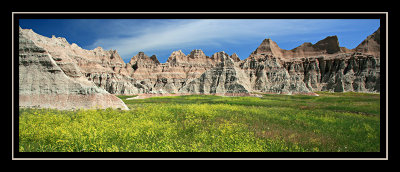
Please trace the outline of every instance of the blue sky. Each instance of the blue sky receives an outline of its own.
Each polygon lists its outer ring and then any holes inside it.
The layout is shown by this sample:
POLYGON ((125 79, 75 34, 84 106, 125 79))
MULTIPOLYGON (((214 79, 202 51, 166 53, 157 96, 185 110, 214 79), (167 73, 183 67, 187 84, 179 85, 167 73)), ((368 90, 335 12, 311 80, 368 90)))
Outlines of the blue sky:
POLYGON ((189 54, 193 49, 202 49, 208 57, 216 52, 224 51, 230 55, 236 53, 242 60, 248 57, 252 51, 254 51, 265 38, 271 38, 283 49, 291 50, 305 42, 315 43, 328 36, 337 35, 339 40, 340 46, 352 49, 362 42, 366 37, 378 29, 380 25, 379 19, 265 19, 154 19, 19 19, 20 28, 27 29, 31 29, 38 34, 50 37, 54 35, 57 37, 65 37, 69 43, 75 43, 79 46, 85 49, 93 49, 99 46, 107 50, 112 49, 116 49, 126 63, 130 61, 131 57, 142 51, 149 56, 155 54, 161 63, 165 62, 173 51, 182 50, 185 54, 189 54))

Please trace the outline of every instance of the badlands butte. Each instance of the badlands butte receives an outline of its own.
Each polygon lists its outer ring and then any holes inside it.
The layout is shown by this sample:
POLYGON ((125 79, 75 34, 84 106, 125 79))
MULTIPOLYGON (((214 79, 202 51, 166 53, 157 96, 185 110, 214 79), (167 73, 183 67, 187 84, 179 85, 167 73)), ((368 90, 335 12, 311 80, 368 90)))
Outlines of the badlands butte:
POLYGON ((142 52, 132 57, 129 63, 125 63, 116 50, 105 50, 100 47, 90 50, 83 49, 74 43, 70 44, 65 38, 55 37, 50 38, 37 34, 30 29, 19 28, 19 107, 30 107, 66 109, 91 108, 112 108, 129 109, 116 95, 134 95, 146 96, 158 94, 166 95, 209 94, 229 96, 249 96, 255 93, 294 94, 316 95, 314 91, 349 92, 380 92, 380 28, 364 40, 355 49, 340 48, 337 36, 329 36, 315 44, 305 43, 291 50, 283 50, 272 39, 265 39, 246 59, 242 60, 235 54, 230 55, 224 52, 216 52, 210 57, 205 55, 203 51, 197 49, 186 55, 181 50, 172 52, 166 63, 160 63, 155 55, 149 56, 142 52))

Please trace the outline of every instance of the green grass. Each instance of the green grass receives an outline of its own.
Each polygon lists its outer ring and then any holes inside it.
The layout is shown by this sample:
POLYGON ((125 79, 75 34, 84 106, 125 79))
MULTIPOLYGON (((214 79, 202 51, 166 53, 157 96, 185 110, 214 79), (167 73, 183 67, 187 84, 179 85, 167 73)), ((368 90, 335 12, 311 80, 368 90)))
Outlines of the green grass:
POLYGON ((138 95, 117 95, 117 97, 118 97, 122 100, 124 100, 128 98, 138 97, 136 96, 138 95))
POLYGON ((128 100, 120 96, 131 110, 127 111, 109 109, 103 110, 87 110, 65 111, 45 109, 20 109, 19 149, 23 152, 78 152, 82 151, 109 152, 234 152, 362 152, 380 152, 380 94, 352 93, 335 93, 319 92, 320 97, 300 95, 264 95, 260 98, 256 97, 224 97, 207 95, 175 96, 128 100))

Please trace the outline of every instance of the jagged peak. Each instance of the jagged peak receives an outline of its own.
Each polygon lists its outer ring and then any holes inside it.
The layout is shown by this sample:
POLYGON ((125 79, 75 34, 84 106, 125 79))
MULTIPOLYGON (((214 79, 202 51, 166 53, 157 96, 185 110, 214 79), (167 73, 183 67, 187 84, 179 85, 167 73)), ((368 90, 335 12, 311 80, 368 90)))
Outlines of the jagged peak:
POLYGON ((264 39, 262 43, 259 46, 256 51, 259 52, 269 52, 273 50, 274 49, 280 49, 280 48, 277 44, 276 42, 269 38, 265 39, 264 39))
POLYGON ((380 26, 375 32, 367 37, 364 41, 367 40, 372 40, 378 43, 379 45, 380 43, 380 26))
POLYGON ((234 53, 229 57, 232 59, 236 62, 242 61, 241 60, 237 54, 235 53, 234 53))
POLYGON ((272 55, 278 57, 282 57, 283 54, 282 53, 283 49, 282 49, 278 46, 276 42, 269 38, 265 39, 264 39, 262 43, 258 46, 256 50, 251 53, 250 57, 253 57, 255 54, 256 56, 263 55, 272 55))
POLYGON ((220 59, 224 59, 228 57, 229 57, 229 55, 223 51, 218 52, 214 53, 211 57, 211 59, 215 59, 219 58, 220 59))
POLYGON ((266 38, 262 41, 265 42, 271 42, 273 40, 269 38, 266 38))
POLYGON ((278 46, 276 42, 275 42, 269 38, 263 40, 262 42, 257 48, 248 58, 261 58, 267 55, 270 56, 285 58, 293 58, 300 57, 313 56, 321 54, 332 54, 343 51, 340 51, 344 48, 340 48, 338 38, 335 34, 334 36, 329 36, 319 41, 315 45, 309 42, 305 42, 299 46, 295 48, 290 50, 286 50, 282 49, 278 46))
POLYGON ((30 32, 35 32, 31 29, 24 29, 20 27, 19 26, 20 30, 18 31, 23 32, 23 31, 30 32))
POLYGON ((101 51, 105 50, 101 47, 99 46, 93 49, 94 50, 101 51))
POLYGON ((203 54, 205 53, 200 49, 195 49, 191 51, 190 54, 198 53, 203 54))
POLYGON ((138 52, 139 53, 135 56, 139 59, 143 59, 150 58, 143 52, 142 51, 138 52))
POLYGON ((180 55, 184 55, 185 57, 185 54, 181 51, 183 50, 176 50, 178 51, 173 51, 170 56, 171 58, 171 56, 180 55))
POLYGON ((377 57, 380 57, 380 26, 374 33, 370 35, 364 40, 355 48, 354 47, 353 51, 360 52, 368 54, 371 54, 377 57))
POLYGON ((200 49, 195 49, 190 52, 204 52, 200 49))
POLYGON ((189 58, 195 59, 196 58, 207 58, 207 57, 204 52, 200 49, 195 49, 194 51, 193 49, 189 55, 188 54, 189 58))
POLYGON ((298 47, 311 47, 313 44, 310 42, 305 42, 298 47))
POLYGON ((181 51, 183 50, 176 50, 178 51, 173 51, 169 57, 168 57, 167 61, 168 63, 172 63, 176 62, 177 57, 179 58, 183 58, 187 56, 181 51))
POLYGON ((312 46, 318 50, 325 50, 328 54, 332 54, 338 52, 340 52, 340 48, 338 38, 335 34, 334 36, 329 36, 325 38, 324 39, 319 41, 315 44, 312 46))
POLYGON ((130 61, 129 64, 133 64, 137 62, 143 64, 148 64, 149 62, 151 63, 160 64, 159 60, 157 59, 156 55, 154 55, 150 56, 150 57, 145 54, 144 52, 140 51, 137 55, 133 56, 130 61))
POLYGON ((160 64, 159 60, 157 59, 156 55, 153 55, 149 58, 157 64, 160 64))
POLYGON ((323 39, 319 41, 315 44, 314 45, 320 44, 321 43, 328 42, 332 40, 336 42, 334 43, 338 42, 338 37, 335 35, 331 36, 328 36, 323 39))
POLYGON ((319 41, 315 44, 313 45, 315 45, 328 42, 331 43, 338 43, 338 37, 335 35, 331 36, 328 36, 323 39, 319 41), (330 41, 334 41, 335 42, 330 42, 330 41))
POLYGON ((220 51, 213 54, 228 54, 224 52, 224 51, 220 51))

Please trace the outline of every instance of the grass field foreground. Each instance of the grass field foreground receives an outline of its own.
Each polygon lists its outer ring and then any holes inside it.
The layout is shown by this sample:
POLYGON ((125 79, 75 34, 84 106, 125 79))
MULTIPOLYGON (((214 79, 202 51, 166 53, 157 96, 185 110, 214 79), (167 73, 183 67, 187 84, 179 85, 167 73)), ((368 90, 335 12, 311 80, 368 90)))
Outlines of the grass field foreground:
POLYGON ((19 151, 24 152, 79 152, 84 151, 95 152, 238 152, 380 152, 380 95, 363 93, 336 93, 318 92, 319 96, 291 95, 263 95, 263 97, 226 97, 206 95, 176 96, 126 100, 127 96, 120 97, 131 110, 127 111, 108 109, 66 111, 47 109, 20 109, 19 118, 19 151))

